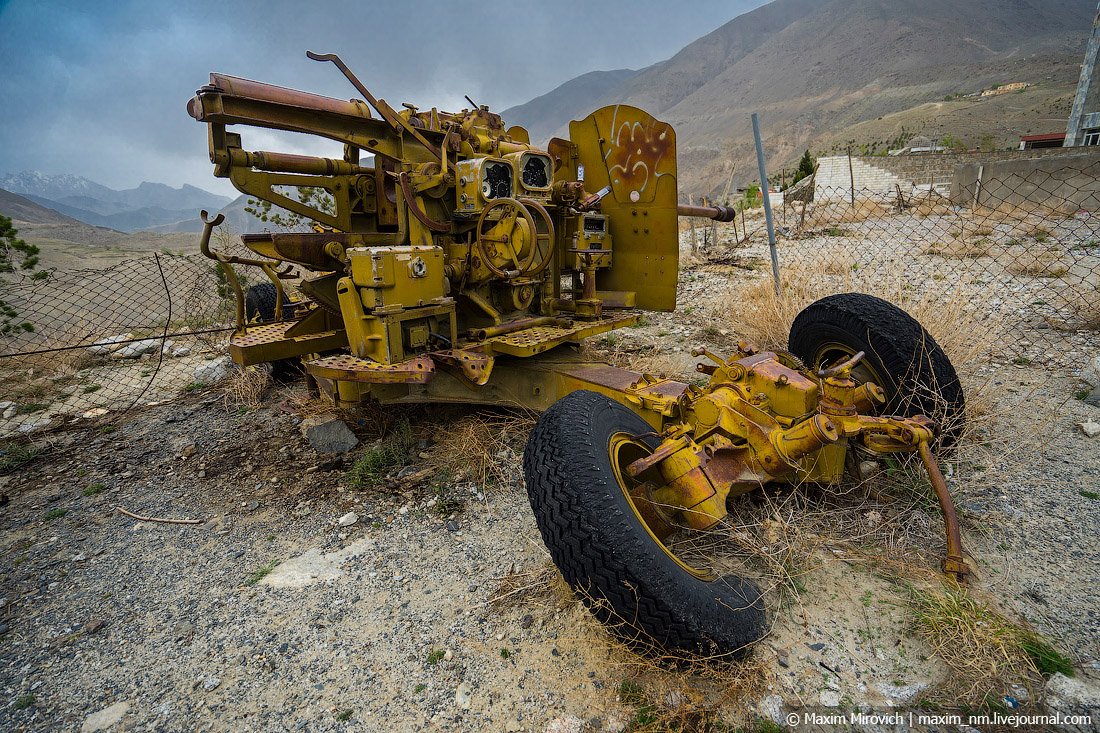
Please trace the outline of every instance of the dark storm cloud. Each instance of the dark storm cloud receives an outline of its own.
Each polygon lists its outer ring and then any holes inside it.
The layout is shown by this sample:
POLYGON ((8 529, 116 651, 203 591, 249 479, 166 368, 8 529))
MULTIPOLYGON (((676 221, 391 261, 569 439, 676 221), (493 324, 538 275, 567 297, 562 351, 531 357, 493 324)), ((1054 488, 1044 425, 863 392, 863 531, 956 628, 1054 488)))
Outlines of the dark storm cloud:
MULTIPOLYGON (((645 0, 630 3, 481 1, 473 3, 399 2, 249 2, 163 1, 96 3, 0 1, 0 99, 0 173, 34 169, 51 173, 72 172, 115 187, 130 187, 145 179, 177 185, 187 183, 230 193, 213 179, 206 156, 205 129, 185 114, 185 103, 213 70, 343 98, 358 96, 333 66, 306 60, 304 50, 339 53, 374 93, 396 106, 403 101, 455 110, 465 106, 464 93, 498 110, 526 101, 575 76, 595 69, 638 68, 666 59, 686 44, 758 4, 763 0, 704 1, 691 3, 645 0)), ((248 131, 244 144, 252 150, 276 146, 297 152, 336 154, 330 145, 300 136, 274 138, 272 133, 248 131)))

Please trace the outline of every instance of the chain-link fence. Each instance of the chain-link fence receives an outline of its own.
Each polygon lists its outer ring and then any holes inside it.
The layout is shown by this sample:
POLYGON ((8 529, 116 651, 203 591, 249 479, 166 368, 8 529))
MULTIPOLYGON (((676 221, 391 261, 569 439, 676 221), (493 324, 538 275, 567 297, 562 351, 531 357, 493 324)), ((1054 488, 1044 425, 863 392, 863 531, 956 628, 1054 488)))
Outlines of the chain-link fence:
MULTIPOLYGON (((836 292, 865 292, 887 298, 914 313, 955 358, 981 355, 1064 368, 1078 367, 1100 344, 1100 160, 1047 157, 1040 161, 1010 161, 1003 166, 969 163, 958 166, 949 191, 944 181, 895 183, 891 191, 849 186, 828 185, 812 177, 784 196, 773 195, 783 297, 775 298, 763 211, 747 205, 735 223, 704 228, 705 259, 745 277, 736 278, 724 305, 727 318, 756 331, 762 346, 785 346, 786 330, 795 313, 813 300, 836 292)), ((108 269, 52 272, 47 279, 0 285, 13 324, 31 324, 0 337, 0 439, 77 419, 106 418, 137 403, 157 403, 202 380, 202 368, 222 356, 236 315, 234 295, 218 265, 202 257, 156 254, 132 259, 108 269)), ((246 253, 235 237, 223 236, 218 249, 246 253)))
MULTIPOLYGON (((949 190, 943 181, 897 180, 886 190, 860 187, 857 176, 839 186, 808 179, 782 197, 772 193, 782 294, 775 299, 763 210, 749 205, 734 224, 723 225, 707 239, 715 243, 704 255, 710 262, 740 265, 756 287, 737 287, 729 300, 726 313, 732 318, 753 323, 794 313, 817 298, 837 292, 861 292, 878 295, 915 312, 938 340, 954 341, 954 352, 974 356, 982 353, 1020 364, 1034 362, 1061 368, 1077 368, 1100 344, 1100 159, 1095 155, 957 165, 949 190)), ((777 323, 774 333, 763 326, 757 329, 769 346, 782 346, 785 325, 777 323)))
POLYGON ((235 297, 218 265, 202 257, 154 254, 135 258, 106 269, 51 271, 46 278, 2 285, 8 320, 14 326, 0 341, 0 438, 16 435, 70 420, 106 417, 140 402, 155 402, 176 395, 187 386, 201 380, 202 368, 221 355, 235 317, 235 297))

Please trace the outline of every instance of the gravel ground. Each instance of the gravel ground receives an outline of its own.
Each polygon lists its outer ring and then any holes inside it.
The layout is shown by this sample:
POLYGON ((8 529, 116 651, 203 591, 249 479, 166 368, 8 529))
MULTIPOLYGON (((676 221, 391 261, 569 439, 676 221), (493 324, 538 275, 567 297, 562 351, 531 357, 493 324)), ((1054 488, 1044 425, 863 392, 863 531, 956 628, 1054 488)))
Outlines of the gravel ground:
MULTIPOLYGON (((520 435, 494 459, 505 480, 494 488, 453 480, 442 489, 465 502, 466 509, 448 520, 432 511, 438 497, 429 476, 390 493, 352 489, 345 473, 364 446, 345 456, 316 453, 298 431, 301 415, 286 407, 293 385, 270 395, 262 408, 246 413, 227 412, 216 388, 117 417, 111 429, 77 425, 47 437, 49 452, 0 480, 6 502, 0 510, 0 691, 0 729, 12 730, 125 730, 620 730, 634 713, 617 695, 622 679, 635 678, 638 667, 565 591, 556 590, 519 476, 520 435), (507 578, 536 579, 551 589, 517 594, 492 604, 507 578), (120 506, 141 515, 203 520, 193 525, 141 522, 114 511, 120 506), (337 521, 351 511, 359 518, 348 527, 337 521)), ((963 450, 952 482, 965 517, 964 541, 980 574, 976 585, 1008 612, 1019 611, 1074 658, 1084 679, 1100 674, 1100 555, 1093 541, 1100 511, 1100 458, 1096 443, 1074 426, 1100 410, 1071 398, 1078 381, 1064 371, 992 362, 974 372, 996 388, 988 440, 963 450)), ((807 589, 793 601, 773 602, 773 630, 747 665, 756 675, 750 691, 721 710, 732 719, 838 704, 896 705, 950 682, 951 672, 910 629, 898 589, 837 549, 825 546, 802 578, 807 589)), ((701 267, 682 283, 680 312, 650 316, 648 326, 626 330, 616 349, 651 347, 670 372, 691 373, 690 347, 704 340, 728 349, 737 334, 717 334, 706 294, 731 281, 727 272, 701 267)), ((433 463, 437 435, 427 430, 405 476, 433 463)), ((702 684, 688 673, 665 673, 664 683, 702 684)), ((441 430, 465 412, 432 413, 441 430)))
POLYGON ((573 605, 496 610, 488 602, 508 569, 542 567, 546 557, 518 481, 516 456, 507 457, 514 482, 489 495, 465 488, 468 509, 449 523, 425 511, 431 491, 393 497, 368 496, 342 488, 343 461, 315 453, 298 434, 295 417, 273 409, 228 416, 217 398, 194 397, 166 409, 130 413, 108 434, 78 430, 55 436, 50 456, 6 481, 5 490, 14 497, 3 514, 5 640, 0 650, 0 683, 12 700, 33 693, 34 705, 22 711, 3 709, 3 728, 74 729, 90 714, 119 702, 130 705, 125 725, 139 729, 342 730, 353 723, 369 729, 534 730, 567 708, 590 719, 614 705, 612 687, 589 644, 580 638, 573 605), (203 518, 201 526, 137 522, 112 510, 116 506, 156 517, 203 518), (306 558, 306 578, 281 579, 279 566, 258 584, 248 582, 276 559, 300 568, 306 558), (344 529, 334 521, 351 510, 360 516, 358 523, 344 529), (100 483, 104 491, 84 497, 85 490, 100 483))

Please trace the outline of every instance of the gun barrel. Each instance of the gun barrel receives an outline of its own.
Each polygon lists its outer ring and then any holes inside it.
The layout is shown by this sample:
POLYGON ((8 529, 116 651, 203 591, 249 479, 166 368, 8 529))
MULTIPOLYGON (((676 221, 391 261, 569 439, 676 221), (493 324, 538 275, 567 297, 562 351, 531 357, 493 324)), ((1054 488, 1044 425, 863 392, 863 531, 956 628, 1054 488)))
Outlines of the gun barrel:
POLYGON ((712 219, 721 222, 728 222, 733 221, 736 216, 736 210, 732 207, 719 206, 709 207, 677 204, 677 215, 683 217, 699 217, 712 219))
POLYGON ((188 104, 188 112, 199 121, 219 121, 209 118, 221 111, 205 110, 200 100, 202 94, 208 92, 216 92, 229 97, 233 97, 317 112, 324 112, 344 116, 370 119, 371 115, 365 104, 333 98, 217 73, 211 73, 209 86, 199 91, 198 95, 188 104))

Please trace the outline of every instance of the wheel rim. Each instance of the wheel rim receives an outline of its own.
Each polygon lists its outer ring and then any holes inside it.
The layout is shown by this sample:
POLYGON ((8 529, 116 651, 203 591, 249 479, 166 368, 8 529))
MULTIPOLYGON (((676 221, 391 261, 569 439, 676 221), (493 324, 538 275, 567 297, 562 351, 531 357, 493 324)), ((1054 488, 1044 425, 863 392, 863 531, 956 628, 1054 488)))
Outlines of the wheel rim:
MULTIPOLYGON (((860 350, 839 342, 828 342, 819 346, 814 357, 813 370, 816 371, 833 366, 854 356, 860 350)), ((859 384, 871 382, 886 390, 889 386, 869 363, 866 356, 862 361, 851 370, 851 378, 859 384)))
POLYGON ((612 466, 618 485, 637 520, 657 546, 684 571, 701 580, 710 582, 716 579, 716 574, 710 568, 699 568, 689 564, 672 552, 664 540, 676 530, 663 515, 655 504, 645 498, 645 485, 650 473, 659 481, 656 469, 652 468, 640 475, 637 479, 629 477, 625 467, 653 452, 649 446, 628 433, 616 433, 610 438, 609 451, 612 466))

